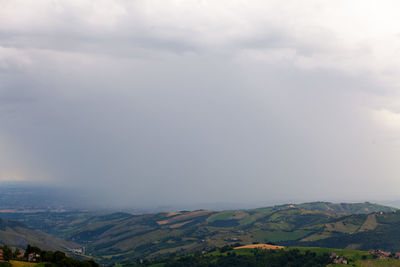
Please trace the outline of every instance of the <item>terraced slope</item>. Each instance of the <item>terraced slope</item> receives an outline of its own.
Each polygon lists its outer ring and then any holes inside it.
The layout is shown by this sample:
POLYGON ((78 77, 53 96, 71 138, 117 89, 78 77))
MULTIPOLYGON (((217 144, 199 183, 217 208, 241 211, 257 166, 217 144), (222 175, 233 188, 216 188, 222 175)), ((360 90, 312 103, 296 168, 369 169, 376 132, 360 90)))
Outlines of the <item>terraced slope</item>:
MULTIPOLYGON (((304 246, 316 246, 323 247, 344 248, 368 250, 369 249, 381 249, 391 251, 400 251, 400 213, 397 212, 393 213, 380 213, 368 215, 349 216, 340 220, 346 222, 353 220, 355 225, 357 220, 363 224, 355 231, 344 231, 332 232, 327 237, 314 240, 305 240, 282 242, 282 243, 287 245, 292 244, 297 244, 301 243, 304 246)), ((353 226, 349 226, 350 229, 353 226)))

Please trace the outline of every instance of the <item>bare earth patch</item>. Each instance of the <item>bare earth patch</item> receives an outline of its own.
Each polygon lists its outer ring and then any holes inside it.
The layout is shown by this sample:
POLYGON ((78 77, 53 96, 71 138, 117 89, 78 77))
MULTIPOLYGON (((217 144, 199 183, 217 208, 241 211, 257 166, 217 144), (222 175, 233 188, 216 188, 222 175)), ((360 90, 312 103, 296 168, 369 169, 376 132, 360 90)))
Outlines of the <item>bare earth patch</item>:
POLYGON ((181 212, 170 212, 166 214, 166 217, 169 217, 181 214, 181 212))
POLYGON ((188 220, 190 221, 186 221, 181 223, 174 224, 170 226, 169 227, 169 228, 174 229, 179 228, 186 224, 190 223, 194 220, 188 220))
POLYGON ((197 210, 199 211, 195 211, 191 212, 176 216, 168 220, 166 220, 158 221, 157 224, 162 225, 163 225, 179 221, 187 219, 192 219, 190 218, 202 216, 213 212, 214 211, 204 210, 197 210))

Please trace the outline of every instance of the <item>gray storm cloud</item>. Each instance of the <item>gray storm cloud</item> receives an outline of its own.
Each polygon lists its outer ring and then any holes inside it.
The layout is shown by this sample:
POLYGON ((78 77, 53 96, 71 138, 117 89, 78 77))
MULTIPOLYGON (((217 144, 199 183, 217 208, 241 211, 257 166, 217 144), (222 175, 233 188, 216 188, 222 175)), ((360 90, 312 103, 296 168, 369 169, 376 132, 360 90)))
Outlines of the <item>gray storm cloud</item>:
POLYGON ((82 1, 0 1, 0 180, 29 180, 77 188, 108 201, 125 206, 134 205, 215 202, 339 200, 366 200, 398 198, 400 111, 397 49, 399 29, 396 25, 395 2, 385 1, 377 7, 371 1, 356 1, 350 5, 344 1, 309 1, 305 2, 289 1, 283 5, 280 1, 82 1))

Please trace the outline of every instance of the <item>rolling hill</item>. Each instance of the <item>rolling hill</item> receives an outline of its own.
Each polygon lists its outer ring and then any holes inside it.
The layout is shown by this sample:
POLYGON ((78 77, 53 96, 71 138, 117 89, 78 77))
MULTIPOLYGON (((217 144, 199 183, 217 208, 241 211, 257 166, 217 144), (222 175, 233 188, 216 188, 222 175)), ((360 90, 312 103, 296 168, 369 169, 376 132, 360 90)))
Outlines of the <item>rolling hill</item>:
POLYGON ((400 213, 394 212, 396 213, 377 213, 368 215, 348 216, 339 220, 332 222, 333 224, 338 225, 342 228, 342 225, 348 229, 355 227, 357 225, 362 225, 353 231, 347 230, 342 230, 330 231, 330 235, 324 238, 308 238, 301 240, 281 242, 283 244, 289 245, 294 244, 300 244, 303 246, 311 246, 339 248, 347 248, 367 250, 372 249, 381 249, 391 251, 400 251, 400 213))
POLYGON ((89 213, 78 212, 60 213, 3 214, 3 216, 19 221, 70 241, 78 243, 86 247, 86 252, 104 263, 147 257, 153 258, 172 253, 182 253, 237 243, 248 244, 255 242, 266 243, 266 242, 282 245, 311 246, 321 246, 343 248, 356 248, 365 249, 372 248, 372 242, 368 241, 374 234, 380 233, 382 248, 400 248, 400 240, 397 247, 397 241, 390 241, 390 231, 397 231, 400 238, 400 230, 396 230, 396 225, 400 223, 400 213, 396 214, 397 209, 370 203, 341 203, 316 202, 295 205, 291 204, 254 209, 244 210, 213 211, 209 210, 185 211, 139 215, 133 215, 122 212, 99 216, 89 213))
POLYGON ((29 244, 42 247, 43 249, 52 250, 60 250, 64 251, 73 248, 80 247, 77 243, 72 242, 63 240, 42 232, 38 230, 31 229, 18 222, 8 221, 9 220, 0 219, 0 244, 6 244, 14 247, 25 248, 29 244))

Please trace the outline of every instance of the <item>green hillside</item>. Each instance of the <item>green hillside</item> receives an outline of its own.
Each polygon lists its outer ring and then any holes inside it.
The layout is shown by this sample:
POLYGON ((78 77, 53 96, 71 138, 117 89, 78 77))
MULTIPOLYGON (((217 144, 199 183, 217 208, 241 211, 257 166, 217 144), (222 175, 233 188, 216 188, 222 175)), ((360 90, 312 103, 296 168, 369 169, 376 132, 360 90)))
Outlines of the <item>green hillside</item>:
MULTIPOLYGON (((323 247, 326 246, 340 248, 354 248, 366 250, 369 249, 381 249, 391 251, 400 251, 400 213, 390 213, 363 215, 362 217, 352 216, 342 218, 338 223, 353 220, 357 220, 364 221, 356 231, 352 232, 344 232, 346 231, 332 233, 329 237, 305 242, 301 242, 303 246, 319 246, 323 247)), ((301 243, 298 241, 290 241, 281 243, 285 244, 296 244, 301 243)))
POLYGON ((189 266, 198 267, 204 266, 213 267, 221 267, 226 266, 233 267, 252 266, 287 267, 293 266, 332 267, 346 266, 363 267, 400 267, 400 261, 397 257, 378 258, 366 251, 343 249, 321 248, 289 247, 284 249, 276 250, 241 249, 228 248, 224 247, 216 250, 190 253, 179 255, 175 255, 154 259, 147 259, 139 264, 130 262, 122 262, 119 266, 136 266, 165 267, 189 266), (341 260, 341 263, 334 262, 335 258, 341 260))
POLYGON ((66 250, 70 248, 75 248, 81 246, 76 243, 68 241, 63 240, 37 230, 32 229, 27 227, 20 223, 6 220, 0 218, 0 244, 6 244, 14 247, 25 248, 29 244, 36 246, 40 246, 48 250, 66 250))
POLYGON ((349 204, 343 203, 314 202, 296 205, 292 204, 245 210, 216 211, 202 210, 139 215, 132 215, 125 213, 119 213, 97 216, 91 213, 76 212, 66 213, 3 214, 33 227, 37 227, 66 240, 78 243, 86 247, 86 253, 105 263, 119 262, 125 260, 148 257, 152 258, 173 253, 182 253, 201 250, 206 248, 219 247, 235 243, 250 244, 254 242, 266 243, 271 242, 284 245, 299 246, 320 246, 342 248, 357 248, 364 249, 373 248, 372 244, 382 245, 382 248, 397 248, 397 241, 390 238, 390 231, 395 231, 395 225, 400 222, 396 209, 366 202, 349 204), (379 243, 369 241, 375 234, 379 230, 381 239, 379 243), (356 237, 359 242, 353 242, 356 237))

